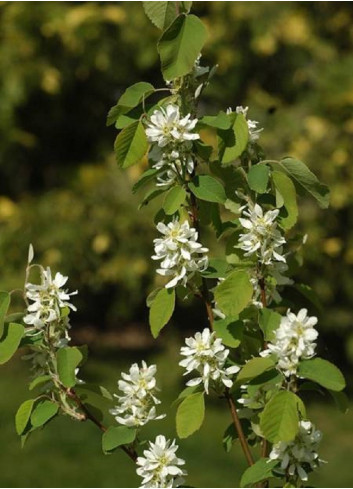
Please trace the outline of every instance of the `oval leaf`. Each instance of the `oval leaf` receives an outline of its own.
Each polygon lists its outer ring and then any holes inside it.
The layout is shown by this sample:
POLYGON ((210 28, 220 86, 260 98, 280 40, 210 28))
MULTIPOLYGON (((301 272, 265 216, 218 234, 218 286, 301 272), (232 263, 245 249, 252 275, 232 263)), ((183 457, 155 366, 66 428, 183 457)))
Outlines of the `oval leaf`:
POLYGON ((224 187, 218 180, 208 175, 201 175, 193 178, 192 182, 189 183, 189 187, 192 193, 198 198, 202 200, 215 203, 224 203, 227 199, 224 187))
POLYGON ((264 334, 265 341, 272 341, 274 338, 274 333, 278 328, 280 324, 282 316, 278 313, 270 309, 264 308, 259 310, 259 325, 264 334))
POLYGON ((304 360, 300 362, 298 372, 299 376, 313 381, 330 390, 339 392, 345 388, 346 384, 344 377, 340 370, 330 362, 321 358, 313 358, 315 359, 304 360))
POLYGON ((320 207, 327 208, 329 205, 330 192, 328 187, 320 182, 304 163, 296 159, 288 157, 277 163, 299 186, 306 191, 316 199, 320 207))
POLYGON ((222 282, 216 287, 214 295, 218 306, 226 316, 237 316, 248 304, 252 298, 253 288, 250 282, 248 274, 240 269, 231 274, 222 282))
POLYGON ((293 227, 297 221, 298 211, 296 193, 295 187, 291 179, 282 172, 274 171, 272 174, 272 178, 277 191, 280 195, 287 213, 284 217, 281 210, 280 219, 280 223, 285 229, 289 229, 293 227))
POLYGON ((177 433, 180 438, 187 438, 201 427, 204 419, 205 412, 204 393, 202 392, 197 392, 186 397, 179 406, 177 410, 176 419, 176 427, 177 433))
POLYGON ((34 428, 40 427, 49 421, 53 417, 57 414, 59 408, 58 404, 48 400, 44 400, 39 402, 34 409, 31 415, 31 423, 34 428))
POLYGON ((264 165, 255 165, 250 168, 247 178, 249 186, 252 190, 256 192, 261 194, 266 192, 268 184, 270 171, 268 166, 264 165))
POLYGON ((237 318, 227 318, 214 321, 214 330, 219 338, 221 338, 223 344, 232 348, 237 348, 240 344, 243 337, 244 322, 237 318))
POLYGON ((29 422, 34 403, 35 403, 35 399, 31 399, 24 401, 20 406, 15 416, 16 433, 17 432, 19 436, 20 435, 24 432, 29 422))
POLYGON ((245 383, 257 377, 266 371, 274 367, 274 362, 268 357, 256 357, 249 360, 239 372, 236 379, 237 383, 245 383))
POLYGON ((267 403, 260 417, 260 428, 266 439, 272 443, 276 443, 280 441, 293 441, 297 434, 299 427, 299 411, 304 418, 305 416, 305 408, 300 398, 290 391, 280 391, 267 403))
POLYGON ((240 487, 254 487, 255 484, 269 478, 274 476, 273 471, 274 467, 278 464, 278 460, 271 460, 267 458, 260 458, 251 466, 246 469, 241 478, 240 487))
POLYGON ((137 163, 142 159, 146 152, 148 147, 148 144, 144 128, 141 121, 136 121, 122 130, 118 135, 115 141, 114 148, 118 165, 123 168, 127 168, 137 163))
POLYGON ((163 288, 164 289, 159 290, 154 299, 152 303, 150 308, 149 321, 153 337, 157 338, 162 328, 167 324, 171 317, 173 313, 175 305, 175 290, 163 288))
POLYGON ((177 18, 163 34, 158 44, 158 51, 160 55, 162 72, 165 80, 171 80, 183 76, 192 71, 195 62, 206 40, 207 34, 206 30, 200 19, 193 15, 182 15, 177 18))
POLYGON ((105 453, 112 451, 118 447, 123 445, 127 445, 131 443, 135 440, 136 436, 136 430, 125 426, 115 426, 117 427, 110 426, 107 430, 102 437, 102 448, 105 453))
POLYGON ((110 110, 107 117, 107 124, 108 126, 116 122, 120 115, 125 114, 138 105, 145 99, 154 92, 154 87, 150 83, 144 82, 139 82, 126 89, 126 90, 120 98, 117 104, 113 107, 110 110))
POLYGON ((144 10, 147 16, 155 26, 164 31, 173 21, 177 15, 175 3, 171 1, 144 1, 143 4, 144 10))
POLYGON ((25 329, 23 325, 14 323, 5 324, 3 335, 0 344, 0 364, 4 364, 12 357, 19 347, 20 343, 25 331, 25 329))
POLYGON ((73 387, 76 383, 76 379, 75 370, 83 359, 83 355, 79 349, 75 347, 66 347, 60 349, 57 353, 57 366, 58 370, 59 378, 63 385, 68 388, 73 387))
POLYGON ((171 215, 175 213, 181 206, 185 202, 186 196, 186 192, 184 188, 180 186, 175 186, 169 190, 165 197, 163 205, 164 210, 167 215, 171 215))
POLYGON ((238 114, 234 113, 227 116, 231 118, 232 126, 229 130, 218 130, 218 149, 220 162, 224 165, 230 164, 240 156, 247 147, 249 135, 247 122, 243 114, 238 114))
POLYGON ((0 341, 1 341, 4 331, 4 325, 5 317, 7 313, 10 303, 10 295, 8 292, 4 291, 0 291, 0 341))

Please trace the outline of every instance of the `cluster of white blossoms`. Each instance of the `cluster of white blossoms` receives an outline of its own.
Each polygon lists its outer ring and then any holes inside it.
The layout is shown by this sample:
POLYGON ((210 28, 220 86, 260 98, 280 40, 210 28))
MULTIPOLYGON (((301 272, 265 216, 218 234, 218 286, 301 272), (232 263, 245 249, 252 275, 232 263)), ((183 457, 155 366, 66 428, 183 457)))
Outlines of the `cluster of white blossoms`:
POLYGON ((296 374, 298 366, 300 360, 305 359, 309 359, 315 355, 315 351, 316 345, 315 341, 318 336, 318 332, 314 327, 318 321, 316 317, 307 317, 307 309, 301 309, 297 315, 288 310, 286 316, 281 319, 280 325, 275 332, 275 339, 271 342, 267 344, 268 348, 259 354, 262 356, 267 356, 271 354, 275 355, 277 359, 277 367, 283 372, 285 376, 289 377, 296 374))
POLYGON ((179 106, 172 104, 166 106, 154 111, 147 124, 146 131, 146 135, 149 142, 153 144, 150 155, 151 159, 157 162, 152 167, 161 170, 157 178, 159 186, 166 186, 170 185, 176 180, 178 176, 184 179, 186 173, 191 174, 194 170, 194 163, 190 154, 191 146, 192 141, 200 138, 198 133, 193 132, 198 121, 197 119, 191 119, 191 114, 181 117, 179 106))
POLYGON ((282 248, 286 241, 277 227, 276 219, 279 213, 279 209, 270 210, 265 213, 259 204, 249 205, 242 209, 242 217, 239 218, 240 223, 247 233, 240 234, 239 243, 239 248, 245 251, 245 256, 249 256, 256 254, 259 262, 264 265, 270 265, 275 261, 286 262, 285 258, 282 254, 283 250, 282 248))
POLYGON ((317 452, 319 444, 322 438, 322 434, 321 431, 315 429, 315 426, 309 421, 299 421, 299 432, 294 441, 288 442, 282 441, 274 444, 269 456, 270 460, 277 460, 281 461, 280 468, 285 471, 288 471, 289 475, 294 477, 297 476, 303 481, 308 481, 308 476, 307 471, 311 471, 318 467, 322 460, 320 460, 317 452))
POLYGON ((164 236, 161 238, 154 239, 154 247, 155 255, 151 256, 153 260, 162 260, 160 266, 162 268, 157 269, 157 273, 163 276, 172 277, 165 287, 168 288, 175 287, 180 281, 184 286, 190 277, 197 271, 202 271, 206 269, 208 265, 208 258, 205 254, 209 251, 197 241, 198 237, 198 233, 195 228, 190 227, 189 221, 185 221, 181 223, 178 219, 175 219, 166 225, 161 222, 157 224, 157 230, 164 236))
POLYGON ((41 285, 26 283, 26 298, 33 302, 27 307, 27 313, 24 318, 24 322, 29 325, 33 325, 37 329, 43 328, 47 325, 61 319, 62 308, 69 308, 76 311, 76 307, 70 303, 71 296, 77 294, 77 291, 69 293, 64 287, 68 279, 58 272, 53 279, 50 267, 41 270, 41 285))
MULTIPOLYGON (((262 132, 263 128, 259 128, 257 127, 259 123, 258 121, 254 121, 247 118, 248 107, 238 106, 237 105, 235 112, 238 114, 243 114, 247 122, 249 134, 249 138, 250 142, 254 142, 258 140, 261 132, 262 132)), ((228 114, 232 113, 233 111, 231 107, 229 107, 226 112, 228 114)))
POLYGON ((241 369, 235 365, 225 368, 225 365, 229 352, 222 343, 221 339, 216 338, 216 332, 211 332, 209 328, 205 328, 202 333, 198 331, 194 337, 186 338, 185 342, 186 346, 181 347, 180 354, 186 357, 178 364, 186 369, 185 376, 194 371, 198 371, 199 376, 186 382, 186 386, 195 386, 203 383, 205 391, 208 395, 211 381, 217 388, 220 382, 229 388, 234 384, 230 377, 241 369))
POLYGON ((154 394, 159 390, 156 386, 156 381, 155 376, 157 369, 156 365, 147 366, 146 362, 142 361, 142 368, 136 363, 130 366, 129 374, 125 373, 120 374, 123 379, 118 381, 118 389, 124 393, 121 395, 113 394, 119 400, 119 404, 109 411, 115 417, 116 421, 121 424, 131 427, 137 427, 142 426, 152 420, 162 419, 166 415, 161 415, 157 416, 155 406, 161 403, 154 394))
POLYGON ((138 457, 136 462, 138 466, 136 473, 143 478, 141 488, 165 488, 178 487, 185 482, 183 477, 187 475, 186 471, 179 467, 185 464, 184 460, 177 457, 175 452, 179 449, 174 440, 168 440, 162 435, 158 435, 154 443, 149 441, 149 449, 143 451, 144 457, 138 457))

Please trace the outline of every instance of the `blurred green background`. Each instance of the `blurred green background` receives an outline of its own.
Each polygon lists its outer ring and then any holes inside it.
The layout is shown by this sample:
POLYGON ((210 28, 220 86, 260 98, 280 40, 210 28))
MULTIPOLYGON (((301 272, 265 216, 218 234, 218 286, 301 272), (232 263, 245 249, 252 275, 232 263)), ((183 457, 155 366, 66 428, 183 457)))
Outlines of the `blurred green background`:
MULTIPOLYGON (((145 297, 157 281, 150 257, 155 233, 152 222, 155 206, 137 211, 139 196, 131 196, 131 187, 146 163, 122 173, 116 166, 112 149, 116 130, 105 127, 105 115, 128 85, 143 80, 162 86, 155 43, 160 32, 146 19, 141 2, 0 2, 0 290, 22 287, 28 244, 33 242, 37 260, 70 277, 70 289, 79 289, 73 335, 75 342, 89 342, 93 357, 82 376, 113 388, 121 370, 141 357, 158 363, 168 419, 148 428, 151 438, 159 431, 174 437, 173 408, 168 407, 181 385, 179 368, 170 369, 170 359, 175 357, 181 338, 186 332, 203 327, 205 317, 197 304, 179 307, 173 325, 154 346, 148 331, 145 297)), ((290 154, 304 160, 332 190, 331 209, 322 212, 312 200, 301 200, 300 230, 309 234, 304 253, 305 265, 298 273, 297 281, 307 283, 316 291, 325 307, 320 316, 320 353, 341 366, 351 386, 353 355, 353 168, 352 161, 353 111, 353 3, 347 2, 209 2, 194 2, 194 10, 208 26, 210 37, 204 53, 204 64, 219 64, 218 71, 201 104, 200 111, 213 113, 230 106, 249 105, 249 118, 259 120, 264 129, 260 141, 271 159, 290 154)), ((99 450, 100 436, 93 427, 58 419, 31 440, 22 452, 13 427, 13 413, 26 397, 27 366, 18 357, 0 371, 0 408, 1 486, 136 486, 138 482, 129 461, 118 453, 105 458, 99 450)), ((182 456, 187 459, 191 485, 207 487, 235 485, 243 461, 236 450, 227 456, 218 441, 228 423, 221 405, 211 402, 206 424, 199 433, 182 444, 182 456)), ((312 482, 323 487, 350 487, 353 482, 349 462, 351 458, 352 414, 340 415, 326 398, 309 398, 311 419, 326 432, 321 456, 329 461, 312 482)), ((222 242, 214 253, 221 252, 222 242)))

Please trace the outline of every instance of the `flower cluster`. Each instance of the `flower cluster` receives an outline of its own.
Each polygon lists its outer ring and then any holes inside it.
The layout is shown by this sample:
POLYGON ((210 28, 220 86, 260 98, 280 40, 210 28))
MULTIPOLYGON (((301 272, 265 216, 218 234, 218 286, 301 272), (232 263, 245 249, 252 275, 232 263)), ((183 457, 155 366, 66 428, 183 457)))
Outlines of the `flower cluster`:
POLYGON ((200 138, 199 134, 193 132, 198 120, 196 119, 191 119, 191 113, 181 118, 179 106, 170 104, 165 107, 155 110, 147 124, 146 131, 147 140, 153 145, 149 156, 156 163, 152 166, 160 171, 157 178, 157 185, 162 186, 169 186, 179 177, 184 180, 186 173, 191 174, 194 170, 194 163, 190 153, 191 147, 191 142, 200 138))
POLYGON ((115 394, 113 395, 119 400, 119 404, 109 411, 115 416, 116 421, 124 425, 131 427, 136 427, 145 425, 150 420, 162 419, 165 415, 157 415, 155 406, 161 403, 154 395, 157 391, 155 375, 157 370, 156 365, 147 366, 146 362, 142 361, 142 366, 140 369, 137 362, 130 367, 129 374, 125 373, 121 374, 123 380, 118 381, 119 390, 123 392, 122 396, 115 394))
POLYGON ((318 336, 318 332, 314 327, 317 323, 317 317, 307 317, 307 309, 301 309, 297 315, 288 310, 286 316, 282 317, 279 328, 275 332, 275 338, 273 342, 268 343, 268 347, 265 351, 261 352, 261 356, 266 356, 272 354, 276 355, 278 368, 283 372, 285 376, 289 377, 296 374, 300 359, 308 359, 314 356, 316 345, 315 341, 318 336))
POLYGON ((184 286, 196 271, 202 271, 206 269, 208 265, 207 249, 197 242, 198 236, 197 230, 191 227, 188 221, 181 223, 176 219, 166 225, 161 222, 157 224, 157 230, 165 236, 154 240, 154 249, 155 253, 152 257, 153 260, 162 260, 160 266, 162 268, 157 269, 157 273, 164 276, 173 277, 166 285, 166 289, 176 286, 180 281, 184 286))
POLYGON ((287 242, 281 234, 277 227, 276 219, 279 213, 279 209, 270 210, 265 213, 259 204, 251 205, 249 204, 245 210, 243 207, 242 214, 244 216, 239 218, 240 223, 247 232, 240 235, 239 242, 239 248, 245 251, 245 256, 249 256, 256 253, 259 262, 264 265, 269 265, 275 261, 286 262, 285 258, 282 254, 282 246, 287 242))
POLYGON ((70 293, 66 290, 62 288, 66 283, 68 278, 57 272, 53 280, 52 273, 49 267, 45 270, 41 270, 41 285, 26 283, 26 297, 32 302, 27 309, 27 314, 24 318, 24 322, 29 325, 33 325, 37 329, 43 328, 50 323, 57 321, 61 318, 61 313, 62 309, 67 307, 75 311, 77 310, 70 302, 70 296, 77 294, 77 291, 70 293))
MULTIPOLYGON (((259 122, 248 119, 247 118, 248 107, 238 106, 237 105, 235 112, 238 114, 243 114, 246 120, 248 127, 249 134, 249 138, 250 142, 254 142, 258 140, 259 138, 260 133, 262 132, 263 128, 257 128, 259 122)), ((231 107, 230 106, 227 110, 227 114, 229 114, 233 112, 231 107)))
POLYGON ((290 476, 294 477, 298 476, 301 480, 306 481, 308 480, 307 472, 313 470, 318 467, 321 462, 317 453, 318 447, 322 437, 322 433, 318 430, 316 430, 314 425, 309 421, 299 421, 299 432, 295 440, 290 442, 286 442, 282 441, 274 444, 269 456, 271 460, 278 460, 281 462, 280 467, 283 470, 287 471, 290 476))
POLYGON ((187 475, 186 471, 180 468, 186 461, 177 457, 176 452, 179 447, 175 444, 175 440, 171 441, 166 439, 163 435, 158 435, 154 443, 149 441, 149 449, 143 451, 144 457, 138 457, 136 462, 139 467, 137 469, 137 474, 143 478, 142 484, 141 488, 165 488, 178 487, 185 482, 183 477, 187 475))
POLYGON ((216 387, 220 382, 230 389, 233 383, 230 376, 236 373, 241 369, 235 365, 225 368, 225 365, 229 352, 222 343, 221 339, 216 338, 216 333, 205 327, 202 333, 198 331, 194 337, 190 337, 185 340, 186 346, 181 347, 180 354, 186 357, 178 364, 186 369, 185 376, 195 370, 198 372, 199 376, 188 381, 186 385, 191 386, 195 386, 203 383, 205 391, 208 395, 210 380, 216 387))

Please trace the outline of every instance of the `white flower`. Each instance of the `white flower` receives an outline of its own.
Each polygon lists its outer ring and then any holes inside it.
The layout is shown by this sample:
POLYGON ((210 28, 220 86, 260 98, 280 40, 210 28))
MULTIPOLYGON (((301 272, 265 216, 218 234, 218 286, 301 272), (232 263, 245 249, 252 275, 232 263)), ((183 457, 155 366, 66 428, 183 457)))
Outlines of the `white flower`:
POLYGON ((109 411, 115 417, 116 421, 127 426, 144 426, 148 421, 153 420, 161 419, 166 415, 161 415, 157 416, 155 406, 161 402, 154 396, 157 391, 155 375, 157 370, 156 365, 147 366, 146 362, 142 361, 142 366, 140 369, 137 363, 130 366, 129 374, 121 373, 122 379, 118 383, 119 390, 125 394, 121 396, 113 394, 119 400, 119 404, 109 411))
POLYGON ((184 483, 183 476, 187 475, 186 471, 180 468, 186 461, 177 457, 175 452, 179 449, 174 440, 168 440, 162 435, 158 435, 154 443, 149 442, 149 449, 143 451, 144 457, 138 457, 136 463, 138 466, 136 473, 143 478, 142 484, 141 488, 164 488, 177 487, 184 483))
POLYGON ((50 268, 41 271, 41 285, 26 283, 26 297, 34 302, 27 307, 28 314, 24 317, 24 322, 37 328, 42 328, 46 325, 61 318, 61 310, 67 307, 75 311, 77 308, 70 303, 71 296, 77 294, 77 291, 70 293, 62 288, 66 283, 69 277, 65 277, 58 272, 53 280, 50 268))
POLYGON ((202 271, 206 269, 208 265, 207 249, 197 242, 198 236, 197 230, 191 227, 188 221, 181 223, 176 219, 166 225, 161 222, 157 224, 157 230, 165 236, 154 240, 154 249, 155 253, 152 257, 153 260, 162 260, 160 269, 157 269, 157 273, 164 276, 171 276, 172 280, 167 283, 165 287, 170 288, 175 286, 180 282, 185 286, 188 279, 197 271, 202 271))
POLYGON ((186 369, 185 376, 195 370, 198 372, 199 376, 187 382, 186 385, 193 386, 203 383, 206 393, 208 393, 210 381, 217 384, 222 383, 229 388, 232 386, 233 382, 229 376, 236 373, 241 369, 238 366, 224 367, 227 358, 229 354, 229 350, 223 345, 221 339, 217 338, 215 332, 211 333, 210 329, 205 328, 202 333, 197 332, 194 337, 186 338, 185 342, 187 346, 181 347, 180 351, 181 355, 187 357, 178 364, 186 369))
POLYGON ((248 204, 248 208, 242 212, 243 217, 239 218, 240 223, 247 232, 240 235, 239 242, 239 248, 246 252, 244 256, 249 256, 256 253, 258 260, 265 265, 270 265, 274 259, 276 261, 286 262, 285 258, 282 254, 282 245, 286 243, 285 239, 277 228, 277 224, 276 219, 279 213, 279 209, 270 210, 264 213, 260 205, 256 204, 253 206, 248 204))
POLYGON ((307 470, 311 471, 318 467, 322 460, 320 460, 317 451, 323 434, 318 430, 316 430, 314 425, 309 421, 299 421, 299 432, 294 441, 288 442, 279 442, 274 445, 269 456, 270 460, 277 460, 281 461, 280 468, 284 471, 288 471, 289 476, 299 476, 300 480, 307 481, 308 479, 307 470))
POLYGON ((192 132, 197 123, 197 119, 190 119, 192 114, 188 114, 181 119, 179 107, 170 103, 166 108, 161 107, 160 109, 154 111, 147 125, 146 132, 148 141, 152 143, 157 143, 159 147, 164 147, 171 143, 177 143, 199 139, 199 134, 192 132))
POLYGON ((298 366, 300 360, 304 359, 308 359, 314 356, 316 345, 315 341, 318 336, 318 332, 314 327, 318 321, 316 317, 307 317, 307 309, 301 309, 297 316, 288 309, 286 317, 282 317, 279 328, 275 332, 275 340, 268 344, 267 350, 261 352, 261 356, 266 356, 273 353, 277 358, 277 367, 288 377, 296 374, 298 366))

